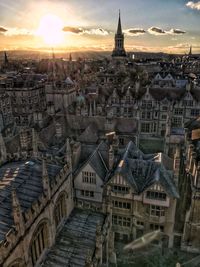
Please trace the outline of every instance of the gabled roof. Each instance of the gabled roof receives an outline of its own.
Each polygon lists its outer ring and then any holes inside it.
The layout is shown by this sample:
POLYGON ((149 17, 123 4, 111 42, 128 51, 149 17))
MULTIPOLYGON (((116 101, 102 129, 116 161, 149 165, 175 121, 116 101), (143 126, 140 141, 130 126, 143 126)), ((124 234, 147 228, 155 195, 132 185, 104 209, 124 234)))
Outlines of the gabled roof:
MULTIPOLYGON (((165 191, 169 196, 177 198, 179 197, 176 187, 173 181, 173 177, 171 171, 166 170, 162 163, 158 161, 157 154, 145 155, 142 151, 137 148, 133 142, 129 142, 124 153, 122 158, 119 163, 114 173, 117 174, 121 174, 134 189, 137 194, 139 194, 146 190, 150 186, 154 184, 155 182, 159 182, 162 186, 165 191)), ((160 160, 163 157, 159 156, 160 160)))
POLYGON ((88 164, 92 167, 97 174, 102 180, 103 181, 105 181, 107 177, 108 170, 105 158, 105 153, 104 153, 106 150, 108 154, 108 146, 105 142, 101 142, 91 155, 89 157, 77 171, 75 171, 75 173, 79 172, 88 164))
POLYGON ((88 126, 84 131, 79 137, 80 138, 78 138, 80 142, 92 143, 96 143, 97 142, 99 137, 98 136, 98 128, 95 122, 93 122, 88 125, 88 126))

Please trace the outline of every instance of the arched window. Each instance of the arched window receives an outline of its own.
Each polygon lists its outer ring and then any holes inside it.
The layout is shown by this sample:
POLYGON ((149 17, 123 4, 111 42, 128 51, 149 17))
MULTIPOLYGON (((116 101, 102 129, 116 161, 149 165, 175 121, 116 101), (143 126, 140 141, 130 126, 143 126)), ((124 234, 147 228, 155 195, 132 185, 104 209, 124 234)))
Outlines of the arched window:
POLYGON ((30 249, 31 254, 31 258, 33 266, 34 266, 37 261, 45 249, 46 248, 48 247, 48 229, 47 224, 48 223, 45 222, 41 223, 33 235, 33 237, 30 249))
POLYGON ((64 194, 60 195, 60 196, 56 202, 54 210, 54 216, 56 228, 57 228, 57 227, 65 216, 66 216, 66 196, 67 195, 64 194))

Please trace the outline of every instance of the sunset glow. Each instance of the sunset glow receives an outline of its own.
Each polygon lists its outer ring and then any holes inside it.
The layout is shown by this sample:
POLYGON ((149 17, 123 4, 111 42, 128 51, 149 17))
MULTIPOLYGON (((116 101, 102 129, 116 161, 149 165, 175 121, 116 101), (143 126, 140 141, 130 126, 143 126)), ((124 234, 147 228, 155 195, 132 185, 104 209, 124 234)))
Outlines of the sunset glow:
POLYGON ((11 0, 2 0, 0 3, 0 50, 33 49, 47 49, 52 46, 58 49, 87 50, 112 51, 113 47, 113 39, 116 29, 118 10, 121 10, 122 25, 125 36, 125 46, 127 51, 161 52, 176 53, 180 53, 184 54, 188 52, 190 45, 195 53, 200 53, 200 34, 199 36, 200 13, 198 1, 178 1, 171 0, 167 1, 155 0, 128 0, 124 2, 119 0, 104 1, 103 6, 98 1, 84 0, 73 0, 65 1, 61 0, 53 1, 48 0, 30 1, 21 0, 17 1, 11 0))
POLYGON ((37 35, 42 37, 45 44, 52 46, 56 46, 62 43, 64 39, 64 34, 62 30, 63 26, 63 23, 61 19, 55 15, 49 14, 48 14, 41 18, 41 19, 39 27, 36 33, 37 35))

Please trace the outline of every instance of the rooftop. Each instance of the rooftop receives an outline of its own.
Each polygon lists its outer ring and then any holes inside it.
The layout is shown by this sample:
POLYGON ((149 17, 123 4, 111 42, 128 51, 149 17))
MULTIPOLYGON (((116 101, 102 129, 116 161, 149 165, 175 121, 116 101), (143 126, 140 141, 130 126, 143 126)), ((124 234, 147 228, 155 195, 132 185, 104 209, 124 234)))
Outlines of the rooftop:
MULTIPOLYGON (((0 241, 4 240, 6 234, 14 225, 14 221, 12 211, 12 190, 15 189, 18 198, 23 212, 27 210, 32 206, 33 202, 37 200, 43 191, 42 178, 42 161, 28 160, 30 161, 24 161, 14 162, 3 165, 0 169, 0 207, 1 205, 0 214, 0 241)), ((58 174, 62 167, 54 164, 47 164, 47 170, 49 177, 50 181, 58 174)))
POLYGON ((85 266, 85 260, 89 252, 91 256, 94 254, 96 242, 96 228, 97 224, 101 226, 103 225, 105 217, 102 213, 99 213, 87 210, 83 210, 75 208, 59 234, 56 239, 55 244, 51 249, 47 256, 46 260, 40 266, 47 267, 63 267, 67 266, 80 267, 85 266))

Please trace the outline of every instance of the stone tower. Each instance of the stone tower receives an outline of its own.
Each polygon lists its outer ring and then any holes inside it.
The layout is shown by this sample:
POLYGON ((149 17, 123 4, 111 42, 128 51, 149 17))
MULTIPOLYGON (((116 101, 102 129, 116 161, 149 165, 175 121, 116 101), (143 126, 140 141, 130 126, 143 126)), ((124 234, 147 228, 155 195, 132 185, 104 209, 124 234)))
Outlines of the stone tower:
POLYGON ((115 47, 112 54, 112 57, 126 57, 126 52, 124 48, 124 34, 122 33, 121 20, 120 16, 120 12, 119 10, 119 15, 117 31, 115 35, 115 47))
POLYGON ((189 53, 189 54, 187 55, 192 56, 192 46, 190 46, 189 53))
POLYGON ((9 61, 8 62, 8 57, 6 51, 4 53, 4 65, 8 65, 9 61))

